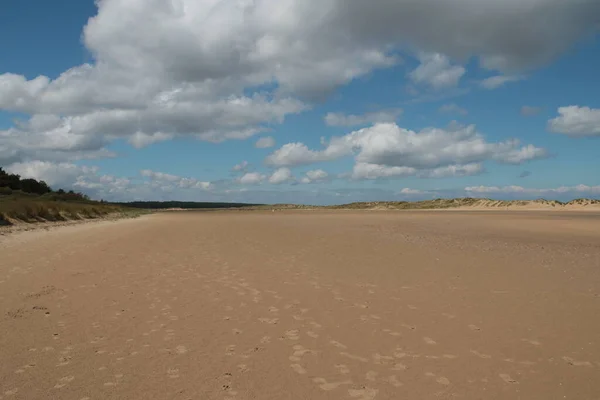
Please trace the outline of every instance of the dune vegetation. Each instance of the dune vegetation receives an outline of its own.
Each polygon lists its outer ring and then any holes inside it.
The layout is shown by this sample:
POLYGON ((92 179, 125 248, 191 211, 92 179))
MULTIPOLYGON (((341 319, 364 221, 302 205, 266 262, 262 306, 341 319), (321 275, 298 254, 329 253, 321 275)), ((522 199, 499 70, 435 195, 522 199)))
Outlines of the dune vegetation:
MULTIPOLYGON (((43 181, 32 179, 21 179, 20 175, 7 173, 0 167, 0 225, 11 225, 19 222, 24 223, 74 220, 100 218, 110 215, 125 214, 132 214, 131 209, 102 201, 94 201, 84 194, 60 189, 54 190, 43 181)), ((132 212, 140 214, 138 210, 132 212)))

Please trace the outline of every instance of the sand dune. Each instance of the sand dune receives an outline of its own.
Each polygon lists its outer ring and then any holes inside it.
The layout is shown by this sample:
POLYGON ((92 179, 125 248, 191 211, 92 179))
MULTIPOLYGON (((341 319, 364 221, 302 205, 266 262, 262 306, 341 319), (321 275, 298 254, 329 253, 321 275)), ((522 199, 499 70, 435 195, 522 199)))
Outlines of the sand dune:
POLYGON ((118 222, 104 222, 0 237, 0 399, 362 399, 600 399, 600 321, 600 213, 499 211, 492 213, 474 211, 342 212, 331 211, 233 212, 162 213, 118 222))

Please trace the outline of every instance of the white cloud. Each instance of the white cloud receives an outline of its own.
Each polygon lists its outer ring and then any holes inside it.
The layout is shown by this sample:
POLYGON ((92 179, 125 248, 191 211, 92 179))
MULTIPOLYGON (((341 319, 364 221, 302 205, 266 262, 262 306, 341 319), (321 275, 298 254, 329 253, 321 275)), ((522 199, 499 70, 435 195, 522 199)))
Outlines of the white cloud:
POLYGON ((153 180, 162 181, 166 181, 173 182, 178 181, 183 178, 173 175, 160 172, 156 172, 151 170, 141 170, 140 173, 143 177, 147 177, 153 180))
POLYGON ((390 122, 395 122, 404 110, 397 108, 392 109, 383 110, 376 112, 372 112, 360 115, 347 114, 341 113, 327 113, 324 119, 325 123, 329 126, 342 127, 348 127, 360 125, 364 125, 373 123, 390 122))
POLYGON ((247 161, 244 161, 239 164, 235 165, 232 169, 232 170, 237 172, 244 171, 248 168, 248 164, 249 165, 247 161))
POLYGON ((399 193, 404 195, 415 196, 420 196, 425 195, 431 193, 430 191, 425 191, 416 189, 406 188, 402 188, 399 193))
POLYGON ((559 133, 574 137, 600 136, 600 109, 594 109, 587 107, 572 105, 558 108, 559 116, 548 121, 548 129, 552 132, 559 133))
POLYGON ((358 162, 354 165, 351 177, 356 180, 367 179, 373 179, 408 176, 415 175, 418 169, 404 166, 401 167, 397 166, 391 166, 362 162, 358 162))
POLYGON ((282 167, 273 172, 273 173, 269 178, 269 183, 274 184, 280 184, 288 182, 293 182, 294 178, 290 169, 288 168, 282 167))
POLYGON ((245 185, 254 185, 262 183, 266 178, 266 175, 258 173, 259 172, 248 172, 238 179, 238 182, 245 185))
POLYGON ((458 176, 468 176, 480 174, 484 171, 483 165, 480 163, 468 163, 470 164, 458 165, 450 165, 442 167, 435 168, 431 170, 426 170, 418 174, 422 177, 435 178, 440 178, 458 176))
POLYGON ((390 166, 378 164, 364 163, 359 162, 355 164, 351 175, 352 179, 361 180, 366 179, 370 180, 384 178, 393 178, 413 176, 417 176, 421 178, 440 178, 476 175, 484 171, 483 165, 479 163, 474 163, 462 165, 451 165, 428 169, 420 169, 412 167, 400 166, 390 166))
POLYGON ((520 110, 521 115, 526 116, 533 116, 538 114, 541 112, 541 108, 539 107, 532 106, 528 106, 524 105, 526 106, 522 106, 520 110))
POLYGON ((320 183, 325 182, 329 180, 329 175, 326 171, 319 169, 315 170, 313 170, 307 171, 305 175, 300 181, 302 183, 307 184, 316 183, 320 183))
POLYGON ((98 14, 89 20, 83 31, 82 39, 87 51, 94 56, 93 63, 74 66, 53 80, 43 75, 30 80, 23 76, 10 73, 0 74, 0 109, 34 116, 42 115, 57 119, 55 128, 38 127, 0 134, 0 157, 11 162, 32 160, 63 161, 101 156, 107 143, 122 138, 138 147, 184 135, 215 142, 248 138, 265 130, 265 125, 281 123, 287 115, 301 112, 310 106, 300 99, 320 98, 338 87, 378 69, 395 65, 400 61, 397 52, 415 48, 421 55, 422 65, 410 74, 411 80, 436 88, 455 86, 464 73, 464 67, 450 64, 449 59, 464 63, 474 56, 483 67, 512 74, 541 65, 556 57, 586 34, 597 31, 598 0, 563 1, 559 0, 474 0, 369 1, 324 0, 318 3, 302 0, 217 1, 213 0, 103 0, 97 2, 98 14), (34 144, 47 136, 60 136, 54 131, 62 131, 62 141, 75 142, 63 150, 46 151, 47 141, 41 141, 39 153, 22 151, 23 140, 34 144))
POLYGON ((132 183, 129 179, 122 177, 116 177, 109 175, 100 175, 97 167, 80 166, 70 163, 57 163, 41 161, 30 161, 32 162, 18 163, 8 166, 7 171, 18 174, 25 178, 31 178, 44 181, 50 185, 54 190, 62 189, 80 191, 85 193, 96 199, 105 198, 113 196, 126 196, 131 193, 132 183))
POLYGON ((518 81, 524 78, 520 76, 497 75, 497 76, 490 77, 485 79, 480 82, 480 86, 485 89, 492 90, 500 87, 505 85, 506 83, 518 81))
POLYGON ((269 136, 270 137, 263 137, 257 140, 256 144, 255 142, 255 147, 258 148, 270 148, 275 146, 275 140, 274 138, 269 136))
POLYGON ((172 139, 174 136, 173 134, 158 132, 156 132, 149 134, 137 131, 129 139, 129 143, 136 148, 142 148, 158 142, 165 141, 172 139))
POLYGON ((478 194, 496 194, 500 193, 505 194, 518 194, 537 195, 560 194, 570 193, 577 194, 600 194, 600 186, 590 186, 581 184, 574 186, 563 186, 555 188, 527 188, 520 186, 504 186, 500 187, 496 186, 480 186, 466 187, 465 191, 478 194))
POLYGON ((442 54, 436 53, 420 53, 419 58, 421 63, 416 69, 409 73, 409 78, 416 84, 425 84, 436 90, 458 86, 459 81, 466 71, 463 66, 452 65, 448 57, 442 54))
POLYGON ((31 178, 44 181, 54 189, 62 188, 63 186, 70 187, 78 177, 92 174, 96 174, 98 169, 93 167, 80 166, 69 163, 56 163, 40 161, 31 161, 33 162, 17 163, 13 164, 6 168, 8 172, 18 174, 24 178, 31 178))
POLYGON ((39 114, 24 122, 19 121, 16 126, 0 132, 0 164, 6 165, 18 162, 41 161, 63 162, 84 159, 89 159, 114 156, 114 153, 104 148, 107 143, 106 138, 97 136, 88 136, 83 134, 75 133, 72 128, 72 119, 65 120, 55 116, 39 114))
POLYGON ((392 123, 382 124, 355 131, 345 136, 332 138, 323 150, 312 150, 302 143, 288 143, 267 157, 265 161, 270 166, 294 166, 334 160, 344 156, 354 155, 356 163, 351 174, 354 179, 373 179, 387 177, 415 176, 438 178, 448 176, 460 176, 477 174, 483 171, 482 163, 489 160, 507 164, 520 164, 527 161, 547 157, 546 150, 531 145, 521 146, 519 141, 514 139, 495 143, 486 141, 473 125, 465 126, 454 124, 447 129, 427 128, 418 133, 398 126, 392 123))
POLYGON ((207 190, 211 188, 211 182, 200 181, 194 178, 187 178, 165 173, 148 170, 141 170, 140 175, 148 178, 152 181, 159 184, 159 186, 163 185, 166 183, 169 185, 175 185, 180 188, 185 188, 202 189, 207 190))
POLYGON ((328 146, 324 151, 315 151, 311 150, 304 144, 298 142, 296 143, 290 143, 286 144, 274 152, 265 159, 265 163, 268 165, 277 166, 294 166, 310 164, 322 161, 330 161, 345 155, 349 152, 345 147, 334 147, 328 146))
POLYGON ((449 103, 441 106, 439 109, 440 112, 449 113, 454 113, 459 114, 464 116, 468 114, 468 111, 464 108, 461 107, 454 103, 449 103))

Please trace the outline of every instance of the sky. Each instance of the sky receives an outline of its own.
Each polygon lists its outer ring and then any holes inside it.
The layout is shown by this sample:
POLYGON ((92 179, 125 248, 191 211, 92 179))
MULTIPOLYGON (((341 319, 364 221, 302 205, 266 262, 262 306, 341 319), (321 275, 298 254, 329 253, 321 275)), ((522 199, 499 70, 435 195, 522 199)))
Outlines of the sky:
POLYGON ((108 201, 165 200, 328 204, 361 201, 418 200, 445 197, 485 197, 499 199, 549 199, 600 198, 600 3, 596 0, 372 0, 368 2, 339 0, 68 0, 57 2, 36 0, 3 0, 0 6, 0 167, 22 176, 45 180, 52 187, 76 190, 108 201))

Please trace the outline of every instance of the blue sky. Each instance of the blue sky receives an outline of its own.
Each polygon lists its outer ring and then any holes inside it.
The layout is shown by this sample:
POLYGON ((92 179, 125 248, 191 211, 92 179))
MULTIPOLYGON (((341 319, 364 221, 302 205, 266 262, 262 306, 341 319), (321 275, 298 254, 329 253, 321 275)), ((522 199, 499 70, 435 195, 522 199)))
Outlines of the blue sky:
POLYGON ((259 0, 252 2, 204 0, 120 0, 47 2, 7 0, 0 12, 0 165, 19 174, 46 180, 51 186, 70 188, 110 200, 167 200, 335 203, 368 200, 415 200, 436 197, 475 196, 498 198, 600 198, 600 43, 599 39, 600 5, 594 0, 566 3, 553 0, 451 1, 425 0, 416 7, 408 1, 374 2, 373 8, 341 1, 259 0))

